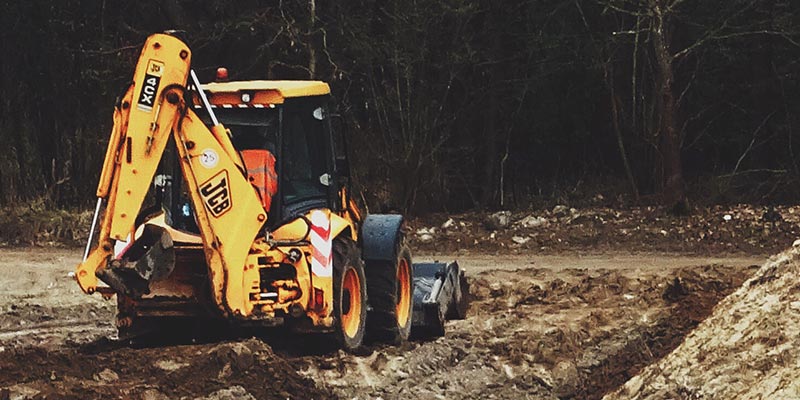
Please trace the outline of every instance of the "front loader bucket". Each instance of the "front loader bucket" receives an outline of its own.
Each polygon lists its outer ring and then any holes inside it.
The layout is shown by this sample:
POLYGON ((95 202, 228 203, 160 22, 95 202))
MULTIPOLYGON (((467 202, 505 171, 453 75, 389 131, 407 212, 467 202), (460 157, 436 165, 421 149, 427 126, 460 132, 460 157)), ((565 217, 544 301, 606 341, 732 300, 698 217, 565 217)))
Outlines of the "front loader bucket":
POLYGON ((436 337, 444 335, 445 321, 451 319, 465 319, 468 306, 468 284, 464 272, 455 261, 449 264, 438 263, 427 263, 413 264, 414 272, 414 284, 412 328, 412 335, 416 337, 436 337))
POLYGON ((96 276, 111 287, 116 292, 137 299, 146 294, 150 294, 150 286, 151 282, 165 279, 173 271, 175 264, 175 253, 173 241, 170 235, 165 229, 155 225, 147 224, 142 235, 125 253, 121 259, 111 260, 105 268, 97 269, 96 276))

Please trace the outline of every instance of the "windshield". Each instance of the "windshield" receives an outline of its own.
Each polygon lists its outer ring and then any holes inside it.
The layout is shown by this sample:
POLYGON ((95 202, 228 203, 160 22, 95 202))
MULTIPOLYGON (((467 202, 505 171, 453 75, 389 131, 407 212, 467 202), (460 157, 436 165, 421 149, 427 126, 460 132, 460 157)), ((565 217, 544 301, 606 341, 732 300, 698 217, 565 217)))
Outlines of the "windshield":
MULTIPOLYGON (((220 123, 230 130, 234 147, 241 152, 248 150, 267 150, 276 158, 277 192, 280 198, 282 218, 288 218, 311 209, 327 207, 330 190, 332 162, 324 103, 328 97, 319 96, 293 99, 286 99, 285 103, 274 108, 245 108, 215 109, 215 113, 220 123)), ((201 117, 206 124, 210 122, 208 117, 201 112, 201 117)), ((278 209, 271 209, 267 211, 278 211, 278 209)))
POLYGON ((276 153, 280 126, 279 125, 279 113, 277 109, 222 109, 216 111, 217 118, 224 126, 230 130, 232 137, 232 143, 237 150, 258 149, 264 149, 276 153))

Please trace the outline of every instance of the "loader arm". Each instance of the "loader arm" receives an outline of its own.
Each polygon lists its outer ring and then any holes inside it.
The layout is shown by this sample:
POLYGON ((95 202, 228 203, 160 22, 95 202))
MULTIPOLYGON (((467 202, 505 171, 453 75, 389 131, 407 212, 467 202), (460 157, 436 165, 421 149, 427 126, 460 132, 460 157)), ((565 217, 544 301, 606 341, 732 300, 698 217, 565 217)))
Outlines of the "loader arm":
POLYGON ((218 308, 225 315, 248 316, 253 308, 246 300, 243 285, 245 261, 256 236, 268 217, 258 196, 240 169, 242 163, 222 124, 209 129, 185 103, 184 92, 190 69, 191 52, 183 42, 171 35, 155 34, 147 39, 135 70, 133 82, 114 111, 114 122, 96 195, 107 203, 101 222, 97 246, 77 268, 76 279, 84 292, 91 294, 97 290, 98 277, 113 259, 114 242, 130 236, 133 240, 134 223, 172 133, 180 160, 181 167, 203 242, 212 296, 218 308))

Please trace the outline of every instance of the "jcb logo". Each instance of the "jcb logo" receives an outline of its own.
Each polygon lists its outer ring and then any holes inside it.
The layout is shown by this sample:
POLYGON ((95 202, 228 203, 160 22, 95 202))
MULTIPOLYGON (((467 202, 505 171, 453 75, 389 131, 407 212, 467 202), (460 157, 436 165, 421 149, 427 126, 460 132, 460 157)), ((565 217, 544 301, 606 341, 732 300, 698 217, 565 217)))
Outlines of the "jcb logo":
POLYGON ((161 76, 162 72, 162 66, 161 64, 157 62, 151 61, 148 67, 148 73, 153 75, 160 76, 161 76))
POLYGON ((228 179, 227 172, 223 170, 219 173, 201 185, 200 192, 202 198, 207 208, 214 217, 219 217, 230 209, 232 205, 229 192, 228 179))
POLYGON ((137 103, 137 107, 141 110, 149 112, 153 109, 155 102, 155 98, 158 91, 163 70, 164 64, 158 61, 153 60, 149 60, 148 65, 140 94, 137 103))

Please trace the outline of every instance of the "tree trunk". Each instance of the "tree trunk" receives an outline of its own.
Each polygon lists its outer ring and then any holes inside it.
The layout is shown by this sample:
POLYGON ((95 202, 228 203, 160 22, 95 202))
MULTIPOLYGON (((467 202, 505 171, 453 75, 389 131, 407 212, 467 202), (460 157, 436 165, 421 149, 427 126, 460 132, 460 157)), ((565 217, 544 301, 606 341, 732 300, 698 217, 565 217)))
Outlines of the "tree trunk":
POLYGON ((625 172, 631 187, 631 192, 634 196, 635 201, 638 203, 640 199, 638 187, 634 178, 624 143, 622 131, 619 122, 619 118, 618 98, 615 91, 615 87, 613 65, 611 60, 603 64, 604 79, 609 92, 609 97, 611 113, 612 125, 616 138, 618 147, 625 172))
POLYGON ((673 86, 674 82, 673 57, 670 51, 668 25, 669 15, 665 15, 667 8, 667 0, 650 0, 654 14, 653 44, 656 60, 657 79, 660 97, 658 104, 660 145, 663 167, 662 193, 664 205, 670 208, 673 212, 681 214, 688 211, 688 203, 686 197, 682 170, 681 149, 681 143, 677 126, 677 109, 673 86))

